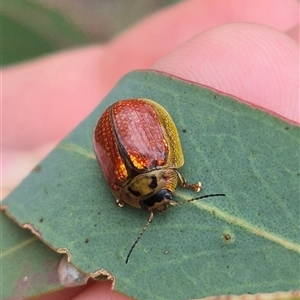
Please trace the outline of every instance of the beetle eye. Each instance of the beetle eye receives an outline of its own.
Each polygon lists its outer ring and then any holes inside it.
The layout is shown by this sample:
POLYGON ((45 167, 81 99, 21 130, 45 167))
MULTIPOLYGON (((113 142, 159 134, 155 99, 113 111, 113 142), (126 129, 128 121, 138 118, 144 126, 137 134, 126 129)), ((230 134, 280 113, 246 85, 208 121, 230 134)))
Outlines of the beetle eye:
POLYGON ((146 199, 142 200, 139 202, 142 209, 147 210, 147 211, 154 207, 159 207, 161 202, 170 202, 165 200, 172 200, 172 192, 167 189, 162 189, 150 197, 146 199))
POLYGON ((167 190, 168 191, 164 194, 164 198, 169 199, 167 200, 172 200, 173 196, 171 192, 167 190))

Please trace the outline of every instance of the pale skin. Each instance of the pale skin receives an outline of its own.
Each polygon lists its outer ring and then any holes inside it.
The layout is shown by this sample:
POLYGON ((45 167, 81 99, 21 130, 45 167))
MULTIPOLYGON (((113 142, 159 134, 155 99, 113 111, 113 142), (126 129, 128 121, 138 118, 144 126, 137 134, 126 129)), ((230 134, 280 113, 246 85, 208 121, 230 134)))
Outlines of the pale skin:
MULTIPOLYGON (((4 69, 2 73, 3 125, 3 159, 2 164, 4 192, 8 191, 16 185, 20 178, 7 182, 6 178, 11 170, 15 170, 15 174, 27 171, 76 125, 90 113, 124 74, 135 69, 153 69, 169 73, 176 76, 212 87, 264 108, 299 125, 299 68, 298 29, 299 3, 295 0, 273 0, 271 4, 269 0, 245 0, 241 1, 227 0, 190 0, 158 12, 125 32, 107 44, 94 46, 56 54, 23 64, 4 69)), ((131 299, 111 290, 111 282, 97 282, 84 287, 64 290, 55 294, 55 299, 131 299)), ((39 299, 54 299, 52 295, 39 299)))

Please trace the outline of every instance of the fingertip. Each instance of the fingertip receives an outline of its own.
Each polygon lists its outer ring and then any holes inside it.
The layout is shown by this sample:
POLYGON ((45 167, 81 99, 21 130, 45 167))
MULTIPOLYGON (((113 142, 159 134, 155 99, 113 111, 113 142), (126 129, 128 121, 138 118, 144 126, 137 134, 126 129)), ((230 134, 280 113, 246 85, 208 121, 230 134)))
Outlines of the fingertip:
POLYGON ((216 27, 196 36, 156 62, 151 68, 169 73, 182 78, 209 86, 226 93, 231 94, 245 101, 264 108, 291 120, 299 122, 299 93, 298 88, 299 74, 298 48, 296 43, 286 35, 274 29, 260 25, 241 23, 234 23, 216 27))
POLYGON ((121 294, 116 291, 112 290, 112 281, 106 280, 108 281, 96 281, 79 295, 76 298, 76 300, 93 299, 101 299, 105 300, 106 299, 124 300, 128 300, 133 299, 125 295, 121 294))

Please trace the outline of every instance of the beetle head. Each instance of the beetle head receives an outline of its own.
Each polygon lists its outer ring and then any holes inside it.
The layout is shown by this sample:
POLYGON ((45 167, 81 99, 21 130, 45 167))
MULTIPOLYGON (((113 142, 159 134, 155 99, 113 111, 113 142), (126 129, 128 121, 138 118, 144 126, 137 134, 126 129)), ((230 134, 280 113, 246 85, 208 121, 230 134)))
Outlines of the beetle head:
POLYGON ((172 193, 175 189, 177 185, 178 180, 176 171, 172 169, 161 169, 157 170, 154 170, 140 174, 131 179, 122 189, 120 195, 116 195, 116 198, 121 199, 125 202, 135 207, 140 208, 147 211, 154 212, 161 212, 167 209, 169 205, 176 203, 172 200, 173 196, 172 193))
POLYGON ((172 192, 167 189, 162 188, 154 194, 148 198, 139 201, 140 207, 144 210, 146 210, 154 213, 159 212, 161 212, 167 209, 169 205, 173 202, 172 197, 173 199, 173 195, 172 192))

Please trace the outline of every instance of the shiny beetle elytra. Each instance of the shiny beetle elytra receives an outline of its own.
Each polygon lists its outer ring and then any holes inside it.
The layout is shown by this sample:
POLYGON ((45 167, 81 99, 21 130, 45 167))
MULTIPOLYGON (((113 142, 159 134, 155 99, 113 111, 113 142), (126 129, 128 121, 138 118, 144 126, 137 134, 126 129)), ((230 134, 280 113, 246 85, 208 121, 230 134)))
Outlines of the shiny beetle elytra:
MULTIPOLYGON (((130 205, 150 212, 149 220, 130 250, 127 257, 126 262, 136 244, 152 220, 154 213, 166 210, 169 205, 176 205, 183 202, 175 202, 172 195, 178 184, 185 188, 199 192, 201 188, 201 182, 191 184, 187 183, 177 170, 184 164, 184 159, 181 144, 176 126, 169 114, 164 108, 152 100, 139 98, 118 101, 107 108, 98 121, 95 128, 93 139, 96 156, 102 168, 106 180, 111 188, 117 203, 121 207, 126 203, 130 205)), ((212 196, 224 196, 224 194, 215 194, 194 198, 184 202, 188 202, 212 196)))

